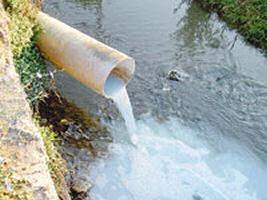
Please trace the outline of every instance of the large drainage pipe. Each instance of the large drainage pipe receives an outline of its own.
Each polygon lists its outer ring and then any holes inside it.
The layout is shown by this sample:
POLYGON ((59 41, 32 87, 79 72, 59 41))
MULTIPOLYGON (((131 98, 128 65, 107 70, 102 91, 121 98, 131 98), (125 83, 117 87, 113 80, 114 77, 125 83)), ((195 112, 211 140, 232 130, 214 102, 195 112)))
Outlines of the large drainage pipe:
POLYGON ((135 66, 134 60, 126 55, 112 48, 77 30, 44 13, 40 12, 38 16, 39 21, 44 30, 43 31, 38 40, 37 44, 46 59, 50 61, 58 67, 61 68, 77 80, 78 80, 86 86, 103 95, 107 96, 105 89, 106 80, 110 77, 115 77, 123 81, 124 85, 127 85, 134 72, 135 66))

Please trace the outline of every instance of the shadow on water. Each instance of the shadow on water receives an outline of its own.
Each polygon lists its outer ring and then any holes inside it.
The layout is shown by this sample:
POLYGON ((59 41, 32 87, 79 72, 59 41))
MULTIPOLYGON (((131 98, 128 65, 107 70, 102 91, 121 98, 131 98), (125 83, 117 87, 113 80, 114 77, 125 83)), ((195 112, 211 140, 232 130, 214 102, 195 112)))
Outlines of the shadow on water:
POLYGON ((50 91, 48 95, 39 103, 37 112, 41 119, 41 124, 52 128, 61 138, 63 138, 67 145, 71 145, 75 147, 87 149, 93 156, 97 156, 97 154, 94 150, 93 143, 96 142, 108 143, 112 142, 112 138, 110 134, 105 127, 100 125, 100 120, 94 117, 89 115, 81 109, 76 106, 61 96, 55 91, 50 91))
MULTIPOLYGON (((89 9, 89 11, 93 12, 95 16, 95 25, 94 30, 93 28, 95 38, 99 40, 100 38, 101 40, 101 36, 105 35, 105 30, 102 24, 103 24, 102 20, 103 22, 104 15, 102 11, 102 0, 76 0, 77 4, 80 4, 85 9, 89 9)), ((82 21, 80 24, 76 24, 82 28, 87 26, 85 23, 84 25, 82 21)), ((104 42, 106 41, 101 41, 104 42)))
MULTIPOLYGON (((202 47, 197 44, 200 44, 204 42, 208 39, 208 40, 215 39, 215 35, 212 30, 212 25, 210 21, 210 14, 200 9, 198 4, 193 1, 190 7, 186 10, 186 14, 180 19, 179 20, 176 26, 177 26, 177 30, 172 34, 172 37, 178 41, 176 42, 180 42, 182 43, 177 45, 181 48, 189 49, 193 52, 199 48, 200 47, 202 47)), ((177 9, 176 12, 178 12, 177 9)))
POLYGON ((80 4, 86 8, 95 6, 101 13, 102 7, 102 0, 76 0, 74 1, 80 4))

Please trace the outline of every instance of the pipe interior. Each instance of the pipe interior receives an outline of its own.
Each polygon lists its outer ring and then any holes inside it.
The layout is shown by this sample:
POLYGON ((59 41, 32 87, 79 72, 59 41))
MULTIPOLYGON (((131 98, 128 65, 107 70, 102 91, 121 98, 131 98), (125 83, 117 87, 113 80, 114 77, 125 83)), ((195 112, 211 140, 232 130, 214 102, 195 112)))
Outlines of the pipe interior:
POLYGON ((104 90, 105 96, 108 98, 112 97, 116 92, 121 90, 122 88, 126 86, 126 83, 121 79, 114 74, 112 73, 111 72, 107 79, 105 83, 104 90))
POLYGON ((104 89, 104 93, 107 98, 109 98, 113 96, 116 92, 121 90, 121 89, 127 85, 133 74, 134 70, 134 63, 131 59, 128 59, 121 61, 110 73, 108 77, 105 82, 104 89))

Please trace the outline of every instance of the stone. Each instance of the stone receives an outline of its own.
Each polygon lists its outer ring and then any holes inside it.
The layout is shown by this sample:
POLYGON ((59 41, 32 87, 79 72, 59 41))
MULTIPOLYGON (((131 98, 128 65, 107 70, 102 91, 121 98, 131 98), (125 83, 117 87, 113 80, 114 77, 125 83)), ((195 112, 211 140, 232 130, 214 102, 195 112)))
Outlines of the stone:
POLYGON ((173 81, 177 81, 180 82, 185 80, 188 79, 189 75, 184 72, 180 70, 179 71, 177 70, 172 70, 168 73, 167 78, 168 79, 173 81))
POLYGON ((90 189, 92 187, 91 183, 87 180, 82 178, 76 178, 75 180, 74 178, 71 189, 76 192, 79 193, 87 193, 90 189))

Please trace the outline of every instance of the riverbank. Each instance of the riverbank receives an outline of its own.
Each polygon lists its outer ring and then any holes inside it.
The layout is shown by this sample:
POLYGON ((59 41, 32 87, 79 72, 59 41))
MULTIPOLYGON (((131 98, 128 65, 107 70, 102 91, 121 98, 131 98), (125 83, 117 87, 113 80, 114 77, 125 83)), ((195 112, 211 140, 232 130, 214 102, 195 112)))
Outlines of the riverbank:
POLYGON ((237 29, 240 34, 244 37, 244 39, 257 47, 261 48, 267 54, 267 0, 251 0, 245 1, 231 0, 233 1, 225 0, 197 0, 202 7, 203 8, 209 11, 218 13, 221 18, 227 22, 230 27, 237 29))
POLYGON ((1 54, 1 58, 0 85, 1 90, 0 113, 0 182, 2 186, 0 188, 0 199, 21 199, 25 200, 42 199, 58 199, 58 197, 63 200, 78 199, 87 194, 91 186, 90 182, 86 179, 88 164, 96 154, 92 142, 95 137, 100 137, 106 130, 99 126, 97 121, 90 117, 85 112, 66 100, 57 90, 54 85, 53 72, 48 70, 47 64, 35 44, 39 34, 42 30, 36 19, 40 6, 39 0, 34 5, 25 0, 5 0, 0 6, 4 5, 0 13, 5 16, 0 30, 2 34, 3 43, 0 48, 6 54, 1 54), (82 155, 86 154, 87 160, 81 159, 76 160, 76 153, 80 151, 82 155), (39 185, 43 188, 39 190, 39 185), (33 172, 34 169, 39 173, 33 172), (26 132, 24 129, 26 125, 26 132))
MULTIPOLYGON (((14 18, 7 12, 8 6, 7 1, 4 8, 1 0, 0 5, 0 57, 0 115, 0 199, 10 200, 17 199, 23 199, 27 200, 36 199, 58 199, 58 197, 47 166, 47 157, 43 140, 40 135, 39 132, 32 119, 32 113, 28 103, 26 100, 26 96, 20 83, 19 77, 15 71, 13 60, 13 56, 11 51, 13 38, 11 29, 12 23, 19 18, 14 18)), ((12 52, 17 52, 14 48, 12 52)))
POLYGON ((0 152, 0 180, 1 184, 0 193, 0 199, 58 199, 58 195, 62 199, 66 200, 70 199, 64 177, 67 170, 63 159, 58 151, 57 143, 57 134, 53 132, 49 126, 40 126, 38 110, 39 103, 48 93, 52 86, 52 80, 47 71, 46 66, 42 57, 35 45, 36 38, 41 30, 36 18, 40 5, 39 0, 32 4, 28 1, 22 0, 7 0, 0 3, 1 9, 1 36, 2 42, 1 47, 1 80, 0 84, 1 90, 0 94, 1 98, 0 133, 0 141, 1 145, 0 152))

